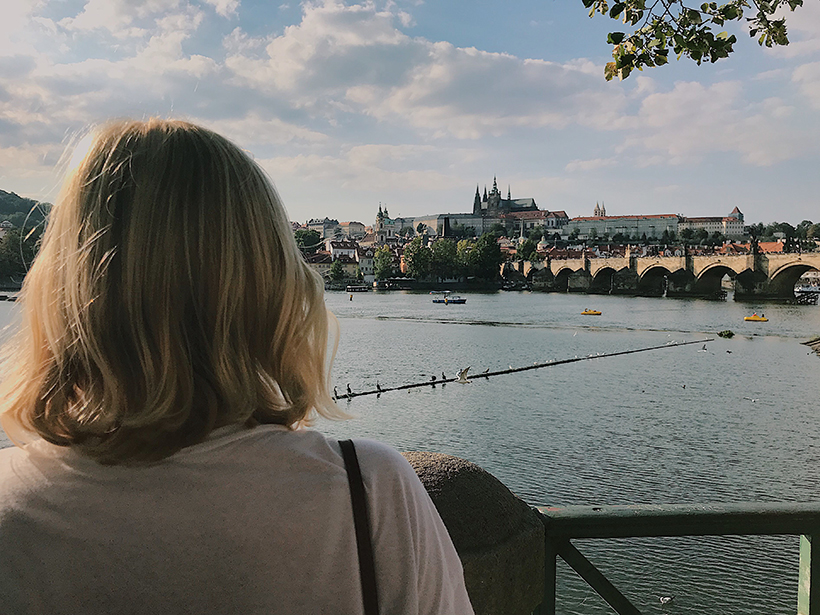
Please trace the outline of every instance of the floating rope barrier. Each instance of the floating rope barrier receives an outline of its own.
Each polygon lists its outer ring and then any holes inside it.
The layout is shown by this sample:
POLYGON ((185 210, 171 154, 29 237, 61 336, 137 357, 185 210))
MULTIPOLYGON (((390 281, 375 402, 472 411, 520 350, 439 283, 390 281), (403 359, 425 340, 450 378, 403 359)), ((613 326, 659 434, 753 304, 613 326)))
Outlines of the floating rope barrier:
MULTIPOLYGON (((577 356, 569 359, 554 360, 521 367, 504 369, 496 371, 480 373, 464 378, 468 381, 481 379, 533 370, 576 362, 620 356, 696 344, 703 344, 714 341, 714 337, 698 340, 679 342, 668 342, 662 345, 608 353, 589 355, 581 357, 577 356)), ((458 378, 433 379, 418 383, 407 384, 393 387, 382 387, 377 384, 377 389, 360 392, 350 392, 334 396, 337 400, 372 395, 379 395, 383 393, 430 386, 443 385, 448 383, 459 382, 458 378)))

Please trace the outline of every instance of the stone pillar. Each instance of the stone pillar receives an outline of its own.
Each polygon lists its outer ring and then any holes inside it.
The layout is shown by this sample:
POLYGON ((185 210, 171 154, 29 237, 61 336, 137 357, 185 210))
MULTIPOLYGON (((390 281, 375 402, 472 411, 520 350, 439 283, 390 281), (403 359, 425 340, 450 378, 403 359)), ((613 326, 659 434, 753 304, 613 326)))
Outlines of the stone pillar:
POLYGON ((403 454, 416 471, 445 523, 463 564, 466 585, 476 615, 529 615, 542 601, 544 577, 544 527, 537 513, 513 494, 498 480, 478 466, 459 458, 438 453, 408 452, 403 454))

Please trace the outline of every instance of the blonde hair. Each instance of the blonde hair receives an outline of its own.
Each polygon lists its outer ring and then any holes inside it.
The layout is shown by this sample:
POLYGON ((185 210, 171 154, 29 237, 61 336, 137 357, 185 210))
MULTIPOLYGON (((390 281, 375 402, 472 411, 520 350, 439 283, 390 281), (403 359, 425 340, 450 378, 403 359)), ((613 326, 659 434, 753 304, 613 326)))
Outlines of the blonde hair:
POLYGON ((52 211, 41 249, 22 288, 23 328, 7 349, 0 409, 4 427, 38 434, 53 444, 71 446, 104 463, 142 462, 161 459, 204 439, 216 426, 257 420, 292 427, 310 421, 311 409, 328 418, 345 417, 329 395, 328 314, 324 305, 322 279, 303 261, 279 196, 260 167, 235 144, 208 130, 186 122, 155 119, 112 123, 98 131, 85 158, 68 177, 52 211))

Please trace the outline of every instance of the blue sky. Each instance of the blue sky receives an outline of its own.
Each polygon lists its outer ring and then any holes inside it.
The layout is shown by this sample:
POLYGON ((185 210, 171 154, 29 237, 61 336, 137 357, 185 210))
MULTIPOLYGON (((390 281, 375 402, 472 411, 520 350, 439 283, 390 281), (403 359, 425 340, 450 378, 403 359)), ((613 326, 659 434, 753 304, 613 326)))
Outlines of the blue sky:
POLYGON ((54 200, 60 181, 58 161, 73 138, 97 122, 116 117, 179 117, 199 122, 224 134, 251 152, 274 180, 293 221, 322 216, 371 223, 380 202, 395 216, 469 211, 476 185, 490 185, 495 174, 504 193, 509 185, 514 198, 533 197, 542 209, 565 210, 571 216, 590 215, 596 202, 604 202, 610 215, 665 213, 724 215, 738 205, 749 222, 820 220, 820 2, 810 0, 789 18, 791 47, 777 50, 760 49, 739 27, 735 54, 725 61, 699 67, 685 60, 607 84, 602 68, 611 55, 605 34, 620 24, 601 17, 590 20, 580 0, 446 0, 267 2, 256 0, 0 0, 0 188, 41 200, 54 200))

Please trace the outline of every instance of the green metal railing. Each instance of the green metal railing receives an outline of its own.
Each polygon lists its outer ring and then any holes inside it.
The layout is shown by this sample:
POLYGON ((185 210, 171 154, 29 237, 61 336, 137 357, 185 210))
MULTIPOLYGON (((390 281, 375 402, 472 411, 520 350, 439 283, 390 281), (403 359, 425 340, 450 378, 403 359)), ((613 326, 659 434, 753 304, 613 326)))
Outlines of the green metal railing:
POLYGON ((535 615, 554 615, 556 611, 556 557, 560 557, 580 576, 620 615, 640 615, 640 611, 572 544, 571 539, 593 539, 647 537, 776 535, 800 535, 799 581, 797 603, 797 615, 820 615, 820 547, 812 549, 813 539, 820 545, 820 503, 743 503, 736 504, 599 506, 537 507, 545 525, 546 566, 543 603, 535 611, 535 615))

